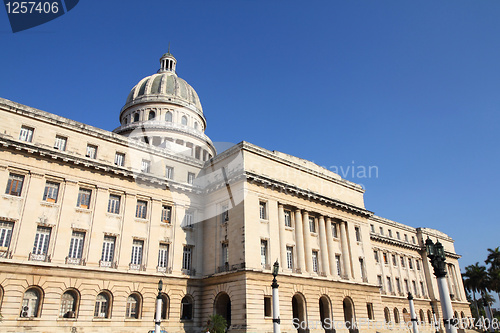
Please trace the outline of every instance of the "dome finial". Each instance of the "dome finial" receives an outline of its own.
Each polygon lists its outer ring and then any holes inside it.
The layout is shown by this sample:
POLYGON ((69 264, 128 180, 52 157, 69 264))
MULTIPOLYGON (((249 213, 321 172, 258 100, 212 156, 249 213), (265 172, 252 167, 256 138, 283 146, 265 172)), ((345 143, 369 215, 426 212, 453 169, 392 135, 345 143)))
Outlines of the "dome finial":
POLYGON ((170 43, 169 41, 168 52, 164 54, 163 55, 160 59, 161 66, 157 73, 166 72, 173 72, 175 75, 176 65, 176 60, 174 56, 170 53, 170 43))

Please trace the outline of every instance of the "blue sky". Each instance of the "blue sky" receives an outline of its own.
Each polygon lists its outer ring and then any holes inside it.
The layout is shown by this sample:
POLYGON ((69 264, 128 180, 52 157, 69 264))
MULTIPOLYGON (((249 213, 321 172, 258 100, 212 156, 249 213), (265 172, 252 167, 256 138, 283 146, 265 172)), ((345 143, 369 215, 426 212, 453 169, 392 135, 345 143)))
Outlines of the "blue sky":
POLYGON ((11 32, 5 10, 0 10, 1 67, 0 96, 24 104, 109 130, 118 126, 118 114, 131 88, 142 78, 157 72, 160 57, 171 42, 171 52, 178 58, 177 73, 198 91, 208 123, 207 134, 215 141, 236 143, 244 140, 271 150, 277 150, 313 161, 330 169, 376 166, 378 173, 368 177, 347 175, 347 179, 365 185, 365 207, 380 216, 414 226, 434 227, 456 239, 456 251, 462 255, 461 268, 478 261, 483 264, 488 248, 500 246, 498 216, 494 209, 499 206, 500 72, 500 1, 280 1, 276 0, 88 1, 82 0, 72 11, 44 25, 15 34, 11 32))

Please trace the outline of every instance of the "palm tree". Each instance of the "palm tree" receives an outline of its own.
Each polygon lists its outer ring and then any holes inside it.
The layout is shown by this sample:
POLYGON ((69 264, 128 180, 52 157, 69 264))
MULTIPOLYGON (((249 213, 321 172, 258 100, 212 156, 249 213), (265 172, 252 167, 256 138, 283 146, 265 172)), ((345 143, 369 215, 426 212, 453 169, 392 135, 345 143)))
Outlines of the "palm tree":
POLYGON ((476 292, 482 294, 486 291, 488 284, 488 274, 485 266, 481 266, 477 261, 474 265, 470 265, 466 267, 466 272, 462 275, 465 277, 464 282, 466 288, 472 293, 474 301, 476 308, 477 318, 479 318, 479 310, 477 304, 476 296, 476 292))
POLYGON ((488 254, 487 258, 485 261, 486 264, 490 264, 491 265, 490 268, 494 270, 496 269, 500 269, 500 247, 496 247, 495 249, 491 249, 489 248, 487 249, 489 253, 488 254))
POLYGON ((491 266, 488 272, 488 280, 489 284, 488 285, 488 289, 497 293, 500 301, 500 268, 493 269, 491 266))
POLYGON ((205 327, 205 332, 216 333, 225 333, 227 327, 227 323, 226 319, 222 316, 218 314, 215 314, 210 316, 205 327))

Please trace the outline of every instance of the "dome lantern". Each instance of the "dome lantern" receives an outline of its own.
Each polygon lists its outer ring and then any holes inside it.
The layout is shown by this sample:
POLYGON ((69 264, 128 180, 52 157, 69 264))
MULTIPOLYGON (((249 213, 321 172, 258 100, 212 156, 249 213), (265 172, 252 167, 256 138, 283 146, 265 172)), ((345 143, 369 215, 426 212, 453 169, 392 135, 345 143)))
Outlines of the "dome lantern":
POLYGON ((176 60, 174 56, 169 52, 166 52, 160 59, 160 68, 157 73, 171 72, 175 74, 176 64, 176 60))

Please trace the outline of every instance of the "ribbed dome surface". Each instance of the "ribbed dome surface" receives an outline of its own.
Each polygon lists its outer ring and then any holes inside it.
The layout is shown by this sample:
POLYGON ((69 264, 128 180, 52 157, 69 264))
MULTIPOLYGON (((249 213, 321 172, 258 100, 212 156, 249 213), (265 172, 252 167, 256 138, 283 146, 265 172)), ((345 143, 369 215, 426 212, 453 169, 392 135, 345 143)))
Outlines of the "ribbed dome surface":
POLYGON ((127 98, 126 105, 143 101, 150 100, 150 98, 157 100, 164 100, 167 102, 175 102, 179 100, 183 101, 196 107, 202 113, 202 107, 198 96, 196 92, 187 82, 171 72, 166 72, 149 76, 141 80, 137 85, 133 87, 127 98))

